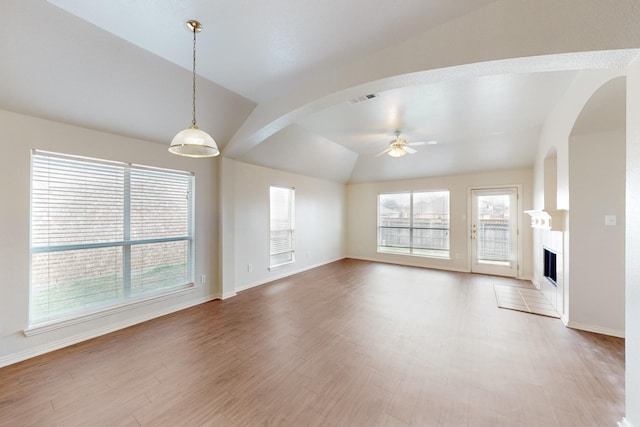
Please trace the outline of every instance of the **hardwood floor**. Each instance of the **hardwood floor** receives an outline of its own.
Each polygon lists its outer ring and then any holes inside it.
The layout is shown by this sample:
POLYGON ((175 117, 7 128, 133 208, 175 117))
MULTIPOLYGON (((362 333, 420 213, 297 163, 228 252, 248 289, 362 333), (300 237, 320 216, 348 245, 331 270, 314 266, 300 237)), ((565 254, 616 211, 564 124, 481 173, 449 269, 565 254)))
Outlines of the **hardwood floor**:
POLYGON ((528 286, 526 282, 494 277, 439 271, 352 260, 343 260, 240 293, 232 299, 207 303, 21 363, 0 369, 0 426, 460 426, 612 426, 624 416, 624 340, 568 329, 557 319, 496 308, 493 283, 528 286))

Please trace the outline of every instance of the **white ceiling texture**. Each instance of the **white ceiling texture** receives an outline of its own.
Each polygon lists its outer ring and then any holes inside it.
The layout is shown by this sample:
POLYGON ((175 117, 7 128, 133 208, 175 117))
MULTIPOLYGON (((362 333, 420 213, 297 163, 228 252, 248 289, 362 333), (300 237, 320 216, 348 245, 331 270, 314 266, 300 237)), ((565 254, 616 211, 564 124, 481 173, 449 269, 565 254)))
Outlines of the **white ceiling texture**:
MULTIPOLYGON (((560 46, 550 51, 553 55, 491 60, 458 29, 486 25, 488 37, 499 37, 500 25, 507 27, 520 24, 500 16, 503 9, 527 16, 533 29, 541 24, 570 26, 569 10, 574 1, 452 0, 269 0, 3 0, 0 4, 0 108, 167 144, 176 132, 190 125, 192 36, 184 22, 195 18, 204 25, 197 42, 197 91, 198 125, 215 137, 225 156, 251 163, 341 182, 359 182, 458 174, 533 166, 537 143, 544 120, 581 70, 624 67, 638 55, 637 49, 610 50, 594 41, 599 50, 573 53, 560 42, 532 37, 523 29, 520 44, 531 45, 530 51, 541 53, 540 45, 560 46), (419 152, 396 159, 379 153, 385 149, 397 130, 409 141, 436 140, 438 144, 413 147, 419 152), (479 62, 461 63, 445 50, 449 45, 478 53, 479 62)), ((581 4, 582 21, 599 23, 607 17, 588 16, 590 0, 581 4)), ((501 40, 507 50, 511 40, 501 40)), ((634 3, 621 0, 614 5, 634 3)))

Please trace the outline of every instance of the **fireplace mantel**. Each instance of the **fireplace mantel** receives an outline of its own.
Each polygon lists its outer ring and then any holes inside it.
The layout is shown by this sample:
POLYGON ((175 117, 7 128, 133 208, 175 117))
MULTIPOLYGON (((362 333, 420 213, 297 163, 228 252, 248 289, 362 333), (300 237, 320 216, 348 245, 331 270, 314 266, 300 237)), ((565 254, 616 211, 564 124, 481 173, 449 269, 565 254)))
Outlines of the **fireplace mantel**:
POLYGON ((556 231, 564 231, 564 226, 566 210, 528 210, 524 212, 531 216, 531 227, 545 230, 556 231))

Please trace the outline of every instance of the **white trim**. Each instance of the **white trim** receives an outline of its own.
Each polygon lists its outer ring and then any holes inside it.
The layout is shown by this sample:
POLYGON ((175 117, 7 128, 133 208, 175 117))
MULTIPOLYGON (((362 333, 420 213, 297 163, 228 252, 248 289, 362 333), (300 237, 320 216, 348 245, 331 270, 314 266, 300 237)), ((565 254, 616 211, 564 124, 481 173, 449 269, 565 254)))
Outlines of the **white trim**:
POLYGON ((237 293, 235 292, 228 292, 221 295, 222 296, 217 296, 216 299, 227 300, 225 299, 231 298, 237 295, 237 293))
POLYGON ((188 171, 165 168, 139 164, 98 158, 50 151, 37 149, 31 149, 32 156, 50 157, 53 158, 88 163, 88 162, 111 166, 112 167, 117 167, 141 170, 148 170, 157 172, 174 173, 189 176, 195 176, 195 172, 188 171))
MULTIPOLYGON (((282 263, 273 265, 268 268, 269 271, 273 271, 278 269, 285 268, 285 267, 290 265, 295 264, 296 261, 295 258, 290 261, 289 261, 282 263)), ((295 253, 294 251, 288 251, 287 253, 289 252, 295 253)))
POLYGON ((564 324, 570 328, 590 332, 622 338, 625 338, 625 331, 592 325, 577 322, 569 321, 564 324))
POLYGON ((623 417, 623 419, 619 422, 617 424, 618 427, 633 427, 633 426, 627 419, 623 417))
POLYGON ((472 237, 473 209, 474 191, 487 191, 494 190, 499 191, 507 189, 516 189, 516 215, 515 219, 516 225, 516 246, 515 250, 517 259, 515 269, 515 275, 508 274, 504 277, 511 277, 519 279, 523 279, 521 275, 524 269, 524 251, 523 246, 524 242, 523 231, 523 223, 522 207, 524 203, 523 198, 523 184, 505 184, 503 185, 495 185, 473 186, 467 188, 467 232, 466 236, 467 248, 467 267, 469 272, 483 274, 494 274, 503 276, 504 271, 497 271, 491 272, 490 270, 480 271, 474 271, 474 253, 472 237))
MULTIPOLYGON (((410 238, 409 246, 396 248, 408 250, 409 253, 396 252, 392 250, 387 250, 381 249, 388 246, 380 246, 380 228, 390 228, 387 226, 380 226, 381 218, 380 202, 381 196, 392 195, 398 195, 409 194, 409 206, 410 212, 409 216, 410 222, 408 226, 401 228, 409 229, 410 235, 413 235, 413 230, 415 229, 413 220, 414 216, 413 212, 414 208, 414 195, 417 193, 446 193, 447 197, 447 215, 449 219, 447 238, 450 246, 451 238, 451 190, 447 188, 442 189, 414 190, 387 192, 378 192, 376 199, 377 203, 376 214, 376 253, 383 254, 416 257, 421 257, 434 259, 451 260, 451 249, 446 250, 447 256, 429 255, 422 255, 413 253, 414 250, 421 250, 413 246, 413 238, 410 238)), ((434 249, 434 251, 446 251, 444 250, 434 249)))
POLYGON ((99 318, 112 315, 121 312, 153 303, 166 299, 183 295, 191 292, 196 289, 195 285, 192 283, 185 287, 164 293, 121 303, 117 305, 108 307, 87 313, 80 314, 76 316, 46 322, 27 327, 23 332, 26 337, 32 336, 53 331, 59 329, 93 320, 99 318))
MULTIPOLYGON (((86 322, 169 297, 179 296, 195 288, 195 283, 175 282, 169 287, 151 283, 152 289, 141 295, 132 290, 136 285, 132 280, 132 247, 177 242, 186 244, 186 251, 179 256, 185 263, 189 276, 193 276, 194 258, 194 200, 193 193, 195 176, 193 172, 177 172, 156 167, 138 166, 128 163, 31 149, 31 234, 30 253, 45 256, 61 256, 60 262, 30 263, 31 284, 29 301, 31 310, 27 327, 23 332, 27 337, 86 322), (53 180, 75 180, 86 184, 97 172, 96 184, 107 184, 114 190, 100 198, 105 202, 120 202, 121 234, 113 241, 87 241, 79 237, 66 241, 62 238, 50 239, 51 225, 47 219, 34 214, 34 209, 51 208, 52 204, 63 206, 66 219, 68 212, 64 208, 72 198, 83 205, 95 202, 94 196, 86 192, 79 196, 76 188, 63 188, 57 196, 51 196, 37 189, 53 180), (66 269, 86 266, 82 259, 72 260, 67 258, 69 251, 81 251, 106 248, 117 249, 122 264, 98 273, 96 279, 103 279, 107 276, 119 277, 124 295, 113 295, 105 301, 84 307, 76 294, 69 295, 70 290, 62 287, 55 291, 56 296, 71 297, 72 303, 62 306, 37 303, 35 295, 40 288, 44 289, 44 297, 50 296, 48 276, 64 272, 62 279, 67 281, 79 278, 72 274, 68 277, 66 269), (175 201, 179 199, 184 205, 186 215, 175 217, 160 216, 151 220, 153 224, 163 224, 180 220, 187 226, 187 234, 167 237, 163 234, 152 237, 133 239, 129 230, 137 221, 132 213, 133 205, 132 199, 137 193, 135 185, 138 174, 140 179, 162 180, 158 188, 165 190, 151 195, 142 187, 140 195, 158 201, 175 201)), ((86 224, 68 221, 69 226, 60 231, 76 232, 83 236, 93 230, 86 224)), ((94 286, 89 295, 91 301, 103 288, 94 286)))
MULTIPOLYGON (((468 269, 464 268, 460 268, 443 265, 428 265, 416 263, 404 263, 394 260, 385 259, 376 257, 347 256, 344 258, 348 258, 358 260, 388 264, 431 269, 465 273, 471 273, 468 269)), ((420 259, 441 260, 441 259, 449 262, 453 260, 448 259, 436 258, 430 258, 420 257, 420 259)))
MULTIPOLYGON (((331 263, 336 262, 350 257, 342 256, 337 258, 321 263, 310 265, 299 269, 293 270, 289 270, 285 273, 262 280, 250 283, 242 287, 235 288, 238 293, 239 292, 255 287, 263 285, 271 282, 277 280, 296 274, 331 263)), ((237 295, 234 292, 231 296, 237 295)))
POLYGON ((210 295, 204 297, 174 305, 174 306, 164 308, 132 318, 123 320, 106 326, 88 331, 69 337, 64 338, 56 341, 20 352, 8 355, 0 358, 0 368, 32 358, 47 353, 57 350, 122 329, 188 308, 220 298, 216 295, 210 295))
MULTIPOLYGON (((391 264, 412 267, 425 268, 430 269, 447 271, 465 273, 472 273, 468 268, 453 267, 444 265, 428 265, 416 263, 404 263, 394 260, 385 259, 376 257, 367 257, 347 255, 343 258, 373 262, 377 262, 387 264, 391 264)), ((423 259, 437 260, 454 261, 450 259, 424 257, 417 257, 423 259)), ((515 277, 519 280, 532 281, 532 277, 526 276, 524 277, 515 277)), ((482 274, 480 273, 473 273, 474 274, 482 274)))

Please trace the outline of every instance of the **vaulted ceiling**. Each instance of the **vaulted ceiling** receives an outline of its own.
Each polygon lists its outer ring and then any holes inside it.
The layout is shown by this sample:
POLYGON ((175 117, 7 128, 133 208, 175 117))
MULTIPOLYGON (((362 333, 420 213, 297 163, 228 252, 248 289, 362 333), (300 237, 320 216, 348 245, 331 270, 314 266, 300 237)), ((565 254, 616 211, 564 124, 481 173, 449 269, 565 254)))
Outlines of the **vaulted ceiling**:
POLYGON ((3 0, 0 6, 0 108, 167 144, 176 132, 190 124, 192 35, 184 24, 189 19, 199 19, 205 29, 198 36, 198 125, 215 137, 225 156, 252 163, 342 182, 358 182, 456 174, 532 166, 542 124, 580 71, 623 68, 637 57, 640 38, 635 24, 640 14, 633 0, 617 0, 603 10, 602 0, 571 1, 409 0, 395 3, 383 0, 324 0, 320 2, 221 0, 3 0), (417 153, 399 158, 376 155, 385 149, 397 130, 409 141, 437 141, 437 144, 416 146, 417 153))

